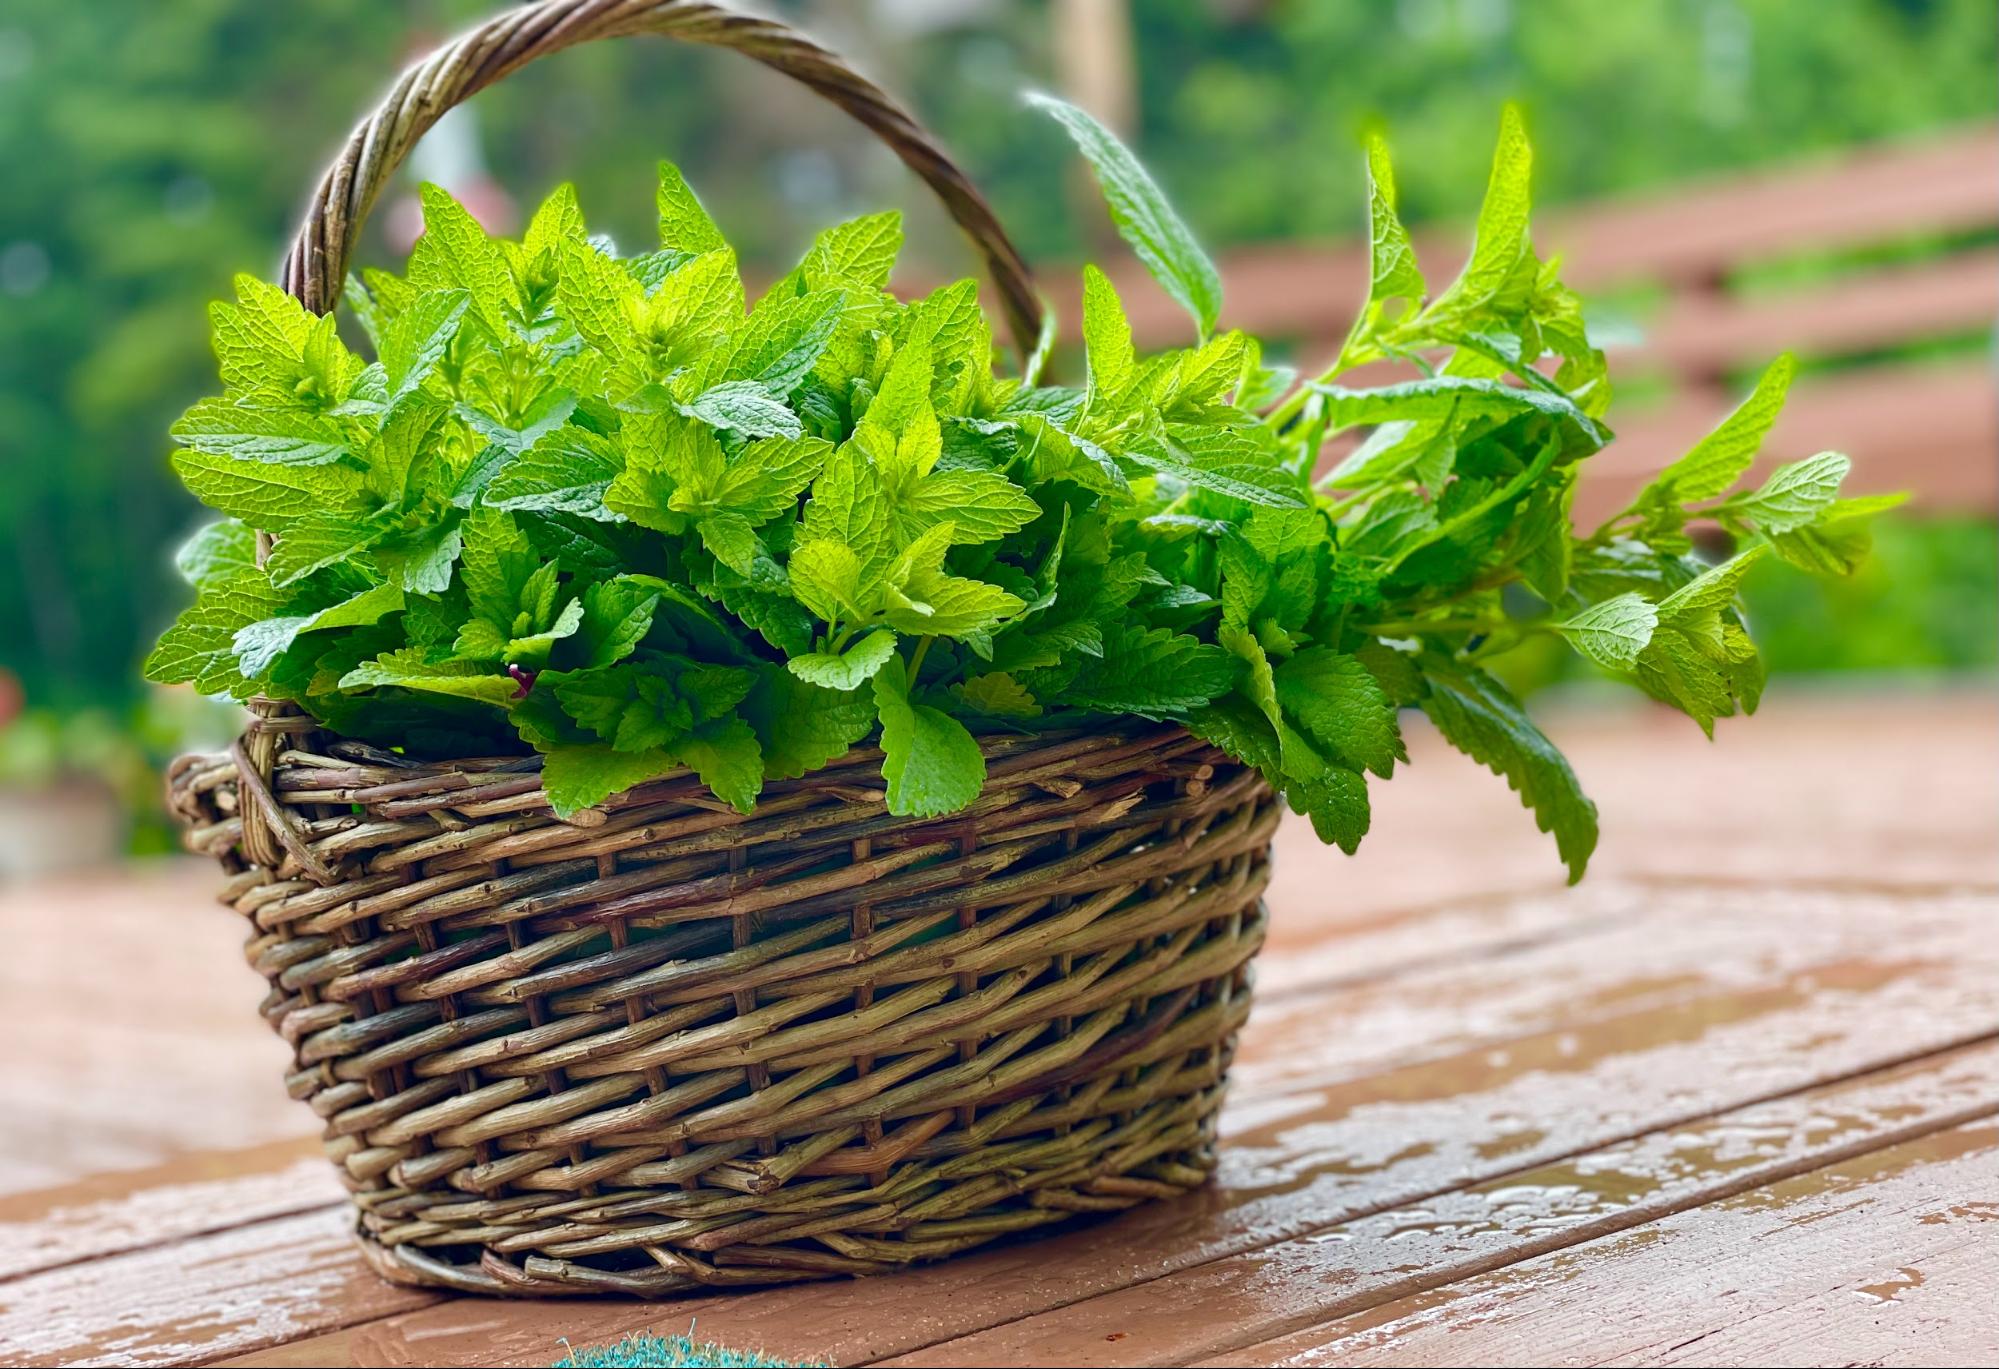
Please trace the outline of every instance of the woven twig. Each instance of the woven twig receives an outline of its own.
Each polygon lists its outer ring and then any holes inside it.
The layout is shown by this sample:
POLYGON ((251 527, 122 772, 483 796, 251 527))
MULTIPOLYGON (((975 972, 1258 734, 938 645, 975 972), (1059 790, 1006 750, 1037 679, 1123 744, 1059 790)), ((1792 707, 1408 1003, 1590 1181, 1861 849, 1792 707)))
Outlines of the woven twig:
POLYGON ((998 1237, 1182 1192, 1202 1182, 1213 1162, 1215 1115, 1235 1034, 1246 1014, 1277 804, 1259 776, 1175 727, 986 739, 990 786, 970 811, 935 820, 896 819, 883 810, 876 751, 862 748, 807 779, 772 784, 751 816, 716 806, 691 775, 673 775, 618 796, 585 826, 553 817, 533 757, 419 763, 349 742, 279 752, 267 791, 256 793, 230 754, 185 759, 173 769, 170 794, 192 845, 232 871, 223 899, 251 922, 248 960, 271 984, 263 1015, 296 1052, 288 1087, 325 1119, 325 1147, 354 1194, 363 1249, 386 1278, 491 1294, 631 1293, 867 1274, 948 1255, 998 1237), (272 869, 243 860, 244 804, 272 807, 299 845, 272 869))
POLYGON ((356 127, 317 186, 283 268, 281 284, 310 310, 327 313, 338 298, 353 247, 375 198, 420 137, 450 108, 537 58, 592 40, 646 34, 733 49, 802 82, 869 128, 930 186, 985 262, 1023 355, 1036 344, 1042 310, 1025 265, 983 198, 931 137, 899 104, 838 57, 783 23, 696 0, 545 0, 503 11, 403 72, 375 112, 356 127))

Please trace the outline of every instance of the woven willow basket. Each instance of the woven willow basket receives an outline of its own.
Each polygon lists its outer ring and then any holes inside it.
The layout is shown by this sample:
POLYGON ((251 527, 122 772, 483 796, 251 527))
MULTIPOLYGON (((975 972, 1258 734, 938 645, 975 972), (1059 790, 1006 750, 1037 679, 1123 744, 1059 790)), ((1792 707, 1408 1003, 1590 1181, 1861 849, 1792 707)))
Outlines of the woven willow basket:
MULTIPOLYGON (((1175 726, 986 737, 989 785, 972 809, 937 820, 887 815, 876 750, 863 747, 805 779, 768 785, 753 816, 738 815, 684 773, 646 784, 563 822, 547 806, 536 757, 417 759, 330 735, 285 706, 258 700, 249 728, 228 753, 177 761, 168 792, 191 845, 230 872, 221 898, 251 922, 248 959, 271 983, 262 1014, 296 1052, 287 1087, 325 1120, 325 1148, 354 1196, 361 1249, 387 1279, 489 1294, 631 1293, 867 1274, 952 1254, 1009 1233, 1179 1194, 1204 1182, 1214 1160, 1214 1121, 1235 1036, 1247 1013, 1277 802, 1257 775, 1175 726)), ((698 3, 551 0, 499 16, 406 74, 323 179, 284 269, 285 286, 312 309, 329 309, 372 196, 443 109, 538 55, 594 37, 650 32, 737 48, 815 87, 881 134, 939 193, 990 264, 1018 335, 1032 336, 1039 308, 1019 260, 975 192, 888 98, 791 30, 698 3)))

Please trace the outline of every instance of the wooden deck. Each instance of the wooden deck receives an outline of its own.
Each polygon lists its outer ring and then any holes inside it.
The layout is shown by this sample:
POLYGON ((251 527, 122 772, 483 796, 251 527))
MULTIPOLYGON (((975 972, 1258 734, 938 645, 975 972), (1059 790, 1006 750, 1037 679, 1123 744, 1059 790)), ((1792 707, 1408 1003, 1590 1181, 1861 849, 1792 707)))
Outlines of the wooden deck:
POLYGON ((646 1305, 620 1301, 509 1304, 400 1289, 375 1280, 347 1246, 340 1191, 311 1138, 313 1119, 278 1088, 285 1053, 252 1012, 262 986, 237 956, 237 927, 206 902, 210 873, 194 865, 0 894, 7 1043, 0 1060, 0 1363, 548 1364, 561 1350, 651 1328, 840 1364, 1978 1363, 1999 1355, 1999 709, 1991 692, 1831 697, 1778 689, 1754 724, 1728 725, 1712 749, 1683 720, 1649 712, 1557 717, 1552 727, 1604 809, 1604 847, 1581 890, 1558 890, 1554 857, 1500 783, 1415 736, 1416 765, 1380 795, 1376 836, 1351 862, 1287 831, 1271 896, 1275 929, 1230 1095, 1221 1180, 1204 1196, 896 1277, 646 1305))

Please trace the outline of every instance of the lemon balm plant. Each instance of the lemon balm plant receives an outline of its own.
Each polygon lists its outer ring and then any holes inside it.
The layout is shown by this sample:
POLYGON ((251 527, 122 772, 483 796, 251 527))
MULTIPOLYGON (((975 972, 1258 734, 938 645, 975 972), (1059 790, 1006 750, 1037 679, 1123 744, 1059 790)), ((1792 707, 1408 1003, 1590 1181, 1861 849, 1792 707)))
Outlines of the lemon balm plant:
POLYGON ((440 189, 424 187, 425 230, 402 277, 371 271, 347 293, 377 355, 367 362, 286 293, 247 276, 212 316, 225 393, 199 403, 174 427, 185 484, 220 514, 181 554, 199 597, 147 662, 152 678, 295 702, 337 733, 405 748, 539 751, 548 801, 565 816, 684 766, 745 813, 768 780, 801 776, 877 736, 889 813, 923 818, 964 809, 986 780, 975 732, 1122 717, 1175 720, 1257 768, 1326 839, 1351 851, 1368 828, 1367 782, 1405 758, 1396 711, 1420 706, 1447 739, 1508 779, 1579 877, 1597 836, 1594 811, 1565 762, 1482 663, 1532 633, 1550 633, 1701 723, 1755 706, 1763 675, 1734 598, 1743 570, 1762 554, 1842 573, 1864 549, 1867 502, 1836 497, 1848 462, 1832 452, 1782 466, 1757 488, 1736 490, 1779 408, 1792 366, 1780 359, 1743 406, 1601 528, 1579 534, 1568 517, 1578 467, 1607 445, 1608 378, 1578 302, 1528 239, 1529 143, 1508 111, 1470 260, 1447 286, 1429 286, 1399 221, 1385 146, 1368 144, 1371 292, 1334 364, 1303 384, 1264 364, 1255 338, 1216 330, 1222 297, 1215 271, 1130 153, 1083 112, 1044 98, 1094 164, 1120 229, 1193 322, 1193 346, 1141 358, 1108 277, 1084 270, 1085 384, 1040 384, 1041 354, 1002 378, 973 281, 904 302, 887 290, 901 231, 890 213, 835 226, 749 309, 733 251, 674 167, 661 168, 658 246, 631 255, 589 235, 571 189, 558 189, 517 242, 492 239, 440 189), (1743 546, 1719 566, 1694 560, 1683 527, 1695 516, 1719 521, 1743 546), (1407 364, 1408 381, 1350 390, 1345 372, 1381 360, 1407 364), (1358 428, 1367 439, 1332 471, 1317 470, 1325 443, 1358 428), (253 528, 275 538, 260 566, 253 528))
POLYGON ((192 848, 217 856, 269 991, 262 1012, 295 1052, 287 1087, 325 1119, 326 1150, 353 1194, 359 1248, 386 1278, 485 1294, 632 1293, 876 1272, 1197 1187, 1215 1165, 1215 1119, 1265 927, 1271 841, 1285 804, 1350 851, 1369 826, 1368 784, 1406 759, 1399 719, 1410 708, 1514 785, 1578 876, 1596 839, 1595 813, 1565 762, 1485 666, 1529 635, 1552 634, 1703 724, 1755 705, 1762 677, 1734 596, 1743 567, 1763 555, 1837 572, 1864 553, 1867 503, 1837 498, 1843 458, 1815 456, 1740 490, 1790 373, 1780 361, 1746 404, 1600 529, 1569 526, 1576 470, 1606 445, 1607 379, 1576 302, 1527 239, 1528 144, 1509 112, 1470 260, 1452 283, 1431 288, 1396 217, 1386 152, 1370 145, 1370 297, 1330 369, 1301 383, 1221 322, 1218 276, 1131 154, 1078 110, 1044 99, 1093 163, 1119 229, 1192 320, 1188 347, 1141 357, 1110 279, 1085 269, 1080 383, 1057 383, 1024 269, 981 199, 889 98, 793 31, 695 0, 543 0, 507 9, 403 75, 320 181, 278 287, 247 278, 212 317, 225 390, 176 424, 179 474, 220 516, 180 556, 198 595, 151 656, 149 673, 249 701, 251 722, 228 754, 177 761, 169 791, 192 848), (797 267, 750 301, 725 237, 674 168, 660 172, 658 245, 627 253, 589 234, 573 194, 558 189, 516 242, 496 240, 435 188, 406 271, 345 282, 373 360, 348 349, 330 312, 371 198, 437 112, 546 51, 641 31, 743 49, 854 112, 925 179, 984 254, 1023 361, 1003 366, 971 281, 905 300, 889 290, 900 224, 879 214, 824 230, 797 267), (1713 567, 1691 556, 1688 519, 1719 522, 1742 549, 1713 567), (1361 389, 1351 373, 1387 362, 1407 378, 1361 389))

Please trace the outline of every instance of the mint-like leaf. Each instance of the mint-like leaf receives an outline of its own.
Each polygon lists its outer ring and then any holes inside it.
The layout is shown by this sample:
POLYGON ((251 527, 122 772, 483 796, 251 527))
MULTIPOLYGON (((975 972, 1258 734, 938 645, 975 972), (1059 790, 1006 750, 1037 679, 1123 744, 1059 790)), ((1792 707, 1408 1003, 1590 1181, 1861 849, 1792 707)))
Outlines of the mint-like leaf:
POLYGON ((1075 106, 1048 95, 1029 94, 1028 101, 1060 121, 1092 167, 1117 228, 1152 275, 1193 318, 1203 339, 1213 332, 1220 313, 1222 290, 1219 274, 1155 182, 1126 147, 1094 118, 1075 106))

